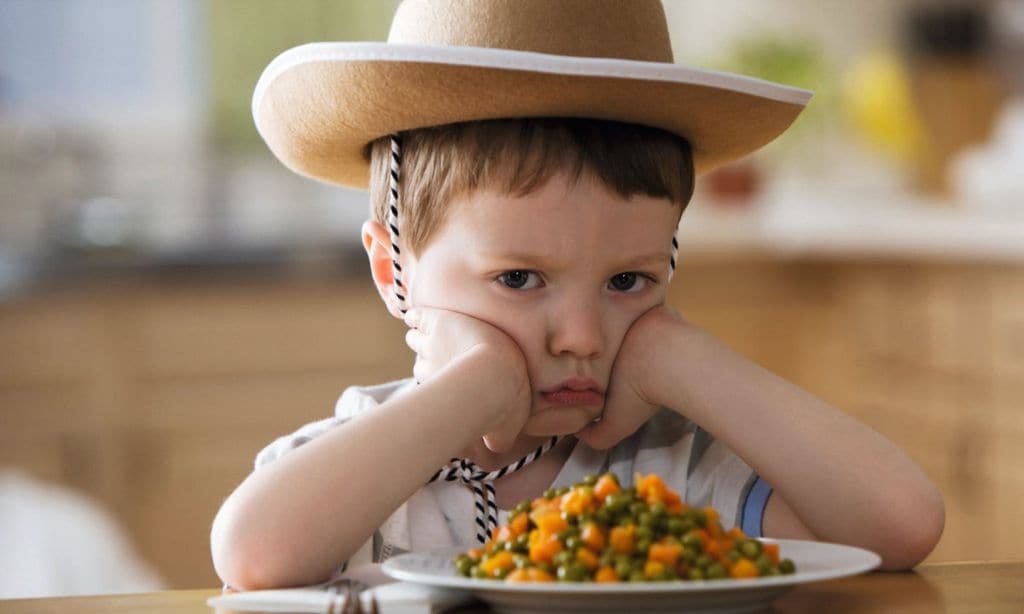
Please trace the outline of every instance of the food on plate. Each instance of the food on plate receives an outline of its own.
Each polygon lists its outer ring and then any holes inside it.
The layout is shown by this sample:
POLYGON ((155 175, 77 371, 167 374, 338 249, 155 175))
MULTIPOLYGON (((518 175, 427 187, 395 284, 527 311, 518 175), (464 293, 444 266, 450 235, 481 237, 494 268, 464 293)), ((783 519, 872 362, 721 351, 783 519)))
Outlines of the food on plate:
POLYGON ((540 498, 520 502, 510 513, 508 524, 496 527, 485 545, 459 555, 454 562, 457 572, 466 577, 517 582, 633 582, 753 578, 795 573, 793 561, 780 558, 779 545, 749 538, 738 526, 724 531, 717 512, 713 507, 691 508, 655 474, 635 476, 635 485, 624 489, 613 472, 599 476, 591 475, 575 486, 546 490, 540 498))

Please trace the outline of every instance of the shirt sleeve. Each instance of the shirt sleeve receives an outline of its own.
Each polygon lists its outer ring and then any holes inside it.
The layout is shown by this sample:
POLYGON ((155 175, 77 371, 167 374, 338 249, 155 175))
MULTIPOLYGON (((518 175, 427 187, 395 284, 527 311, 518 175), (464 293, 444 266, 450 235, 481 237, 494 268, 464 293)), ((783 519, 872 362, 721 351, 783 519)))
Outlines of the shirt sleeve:
POLYGON ((256 456, 255 467, 257 469, 283 456, 296 448, 342 424, 364 411, 374 408, 394 395, 409 389, 415 383, 410 378, 371 386, 353 386, 346 388, 336 403, 334 416, 306 424, 291 434, 280 437, 261 450, 256 456))

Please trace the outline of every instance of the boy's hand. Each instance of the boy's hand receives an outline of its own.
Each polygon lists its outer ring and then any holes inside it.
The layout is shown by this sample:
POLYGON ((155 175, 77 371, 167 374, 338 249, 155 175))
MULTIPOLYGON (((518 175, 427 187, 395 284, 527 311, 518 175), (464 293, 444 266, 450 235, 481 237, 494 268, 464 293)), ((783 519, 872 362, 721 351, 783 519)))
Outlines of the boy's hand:
POLYGON ((494 384, 489 393, 493 392, 497 413, 489 418, 483 438, 488 448, 495 452, 504 452, 510 448, 519 435, 530 413, 531 401, 531 388, 525 358, 516 342, 500 329, 482 320, 454 311, 436 308, 420 307, 408 310, 403 319, 410 328, 405 337, 406 344, 417 354, 413 374, 417 383, 422 384, 461 358, 471 354, 479 356, 480 364, 485 365, 488 373, 486 380, 494 384))
POLYGON ((628 329, 619 350, 612 368, 604 411, 599 421, 592 423, 575 435, 594 449, 608 449, 634 433, 661 408, 661 403, 656 401, 658 384, 672 375, 666 371, 675 363, 667 350, 667 339, 688 324, 675 310, 665 305, 658 305, 641 315, 628 329))

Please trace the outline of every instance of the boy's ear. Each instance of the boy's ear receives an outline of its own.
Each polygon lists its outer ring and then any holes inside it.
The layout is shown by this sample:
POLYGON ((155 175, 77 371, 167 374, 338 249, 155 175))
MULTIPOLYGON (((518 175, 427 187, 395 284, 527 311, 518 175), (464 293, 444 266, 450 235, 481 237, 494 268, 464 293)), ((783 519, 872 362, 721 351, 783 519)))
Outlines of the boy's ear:
POLYGON ((363 223, 361 231, 363 246, 367 253, 374 283, 389 312, 396 318, 403 319, 394 290, 394 272, 391 254, 391 239, 388 230, 381 224, 374 220, 368 220, 363 223))

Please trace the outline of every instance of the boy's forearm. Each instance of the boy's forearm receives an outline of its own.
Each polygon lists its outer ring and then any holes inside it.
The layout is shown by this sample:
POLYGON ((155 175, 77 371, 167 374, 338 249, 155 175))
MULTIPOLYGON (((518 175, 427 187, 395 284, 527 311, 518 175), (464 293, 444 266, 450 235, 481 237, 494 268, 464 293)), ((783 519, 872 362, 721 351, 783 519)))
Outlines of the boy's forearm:
POLYGON ((687 331, 669 341, 675 367, 658 387, 666 396, 658 402, 687 416, 737 453, 776 490, 808 529, 821 540, 860 545, 879 551, 888 567, 905 567, 916 563, 930 551, 941 532, 944 514, 940 496, 922 470, 898 447, 862 423, 732 351, 707 332, 689 325, 687 331))
POLYGON ((423 485, 435 470, 481 435, 490 416, 487 404, 494 404, 493 386, 482 370, 486 366, 469 353, 449 368, 405 396, 393 399, 302 446, 250 475, 225 502, 215 520, 211 537, 214 563, 220 577, 236 588, 245 589, 305 585, 325 580, 337 565, 355 553, 390 514, 423 485))

